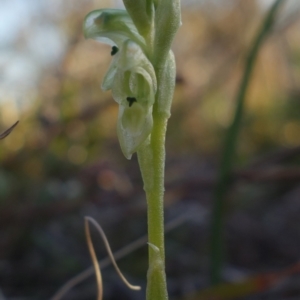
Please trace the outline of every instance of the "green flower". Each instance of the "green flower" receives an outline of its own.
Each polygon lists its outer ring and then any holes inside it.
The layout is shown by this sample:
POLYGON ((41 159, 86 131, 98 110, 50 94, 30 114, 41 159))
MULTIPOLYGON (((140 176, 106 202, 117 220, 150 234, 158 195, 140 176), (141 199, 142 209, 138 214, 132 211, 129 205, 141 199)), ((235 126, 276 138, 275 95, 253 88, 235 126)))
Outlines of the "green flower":
POLYGON ((102 85, 103 90, 112 90, 112 95, 114 99, 119 105, 119 109, 117 130, 121 148, 126 158, 130 159, 132 155, 150 135, 153 126, 152 109, 154 103, 157 86, 155 71, 151 63, 145 53, 145 43, 144 38, 140 35, 127 12, 123 10, 108 9, 94 11, 87 15, 84 24, 84 32, 86 37, 95 39, 108 44, 112 46, 112 53, 113 59, 109 68, 103 80, 102 85))

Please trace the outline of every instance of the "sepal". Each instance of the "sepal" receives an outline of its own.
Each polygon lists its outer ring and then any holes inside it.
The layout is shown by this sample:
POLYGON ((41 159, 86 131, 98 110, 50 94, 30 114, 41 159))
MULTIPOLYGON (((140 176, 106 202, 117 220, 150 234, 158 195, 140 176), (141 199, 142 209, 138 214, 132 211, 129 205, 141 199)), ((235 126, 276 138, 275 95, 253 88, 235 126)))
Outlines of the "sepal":
POLYGON ((106 91, 112 89, 113 82, 117 72, 117 58, 115 57, 112 61, 108 70, 103 79, 101 86, 102 90, 106 91))

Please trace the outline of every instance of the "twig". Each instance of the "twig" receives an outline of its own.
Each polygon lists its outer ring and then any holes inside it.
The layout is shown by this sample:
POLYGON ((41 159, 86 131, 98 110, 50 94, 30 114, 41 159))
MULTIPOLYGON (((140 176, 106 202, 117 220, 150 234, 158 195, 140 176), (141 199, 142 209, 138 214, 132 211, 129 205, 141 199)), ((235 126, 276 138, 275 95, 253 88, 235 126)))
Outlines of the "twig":
MULTIPOLYGON (((92 266, 90 267, 74 277, 64 284, 55 294, 50 300, 59 300, 63 297, 72 289, 77 285, 87 279, 94 274, 94 267, 92 266)), ((147 245, 147 239, 148 241, 147 234, 128 245, 115 252, 114 256, 116 261, 122 258, 136 250, 142 247, 147 245)), ((176 228, 184 223, 191 215, 187 212, 166 224, 165 229, 165 233, 166 233, 176 228)), ((111 264, 110 258, 106 257, 108 258, 103 259, 98 263, 102 266, 102 270, 111 264)))
POLYGON ((17 125, 19 122, 18 120, 17 122, 12 125, 12 126, 2 133, 0 135, 0 139, 3 139, 9 135, 17 125))

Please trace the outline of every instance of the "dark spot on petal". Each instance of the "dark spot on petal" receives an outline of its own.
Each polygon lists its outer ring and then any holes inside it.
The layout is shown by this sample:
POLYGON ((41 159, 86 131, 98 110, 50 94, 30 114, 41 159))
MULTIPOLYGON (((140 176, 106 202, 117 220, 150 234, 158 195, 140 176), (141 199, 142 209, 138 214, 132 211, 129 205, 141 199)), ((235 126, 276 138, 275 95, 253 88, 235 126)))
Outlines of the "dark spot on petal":
POLYGON ((113 56, 119 51, 118 47, 114 46, 113 45, 111 52, 111 56, 113 56))
POLYGON ((132 97, 128 97, 126 98, 129 103, 129 107, 131 107, 134 102, 137 102, 136 98, 132 97))

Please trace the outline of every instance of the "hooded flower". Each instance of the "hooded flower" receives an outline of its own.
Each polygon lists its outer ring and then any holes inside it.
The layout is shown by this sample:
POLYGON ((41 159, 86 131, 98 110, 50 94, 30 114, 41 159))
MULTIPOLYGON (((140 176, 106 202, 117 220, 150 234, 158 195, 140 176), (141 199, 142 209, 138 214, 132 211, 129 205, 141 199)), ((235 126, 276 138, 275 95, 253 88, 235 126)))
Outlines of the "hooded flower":
POLYGON ((113 47, 111 53, 114 57, 102 83, 102 90, 112 90, 113 99, 119 104, 118 122, 117 129, 121 148, 126 158, 130 159, 133 153, 136 152, 143 142, 147 139, 151 132, 153 123, 152 114, 152 109, 157 89, 156 75, 153 66, 145 54, 145 43, 144 38, 140 35, 127 12, 123 10, 108 9, 94 11, 87 15, 84 24, 84 30, 86 38, 92 38, 108 44, 113 47))

